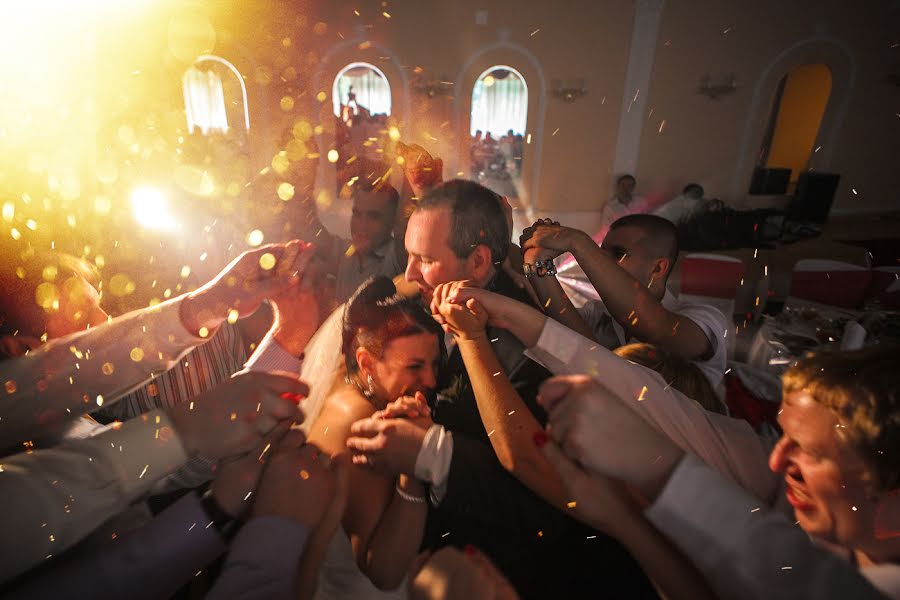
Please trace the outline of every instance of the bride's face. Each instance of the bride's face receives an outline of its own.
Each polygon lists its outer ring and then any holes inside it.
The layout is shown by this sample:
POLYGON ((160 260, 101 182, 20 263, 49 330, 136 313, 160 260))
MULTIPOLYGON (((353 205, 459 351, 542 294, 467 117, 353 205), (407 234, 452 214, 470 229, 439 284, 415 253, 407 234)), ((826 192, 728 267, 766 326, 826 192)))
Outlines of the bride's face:
POLYGON ((385 346, 381 360, 374 361, 372 374, 379 392, 385 394, 385 400, 389 402, 405 395, 412 395, 417 391, 428 391, 436 388, 436 372, 438 367, 439 349, 437 336, 430 333, 420 333, 394 339, 385 346))

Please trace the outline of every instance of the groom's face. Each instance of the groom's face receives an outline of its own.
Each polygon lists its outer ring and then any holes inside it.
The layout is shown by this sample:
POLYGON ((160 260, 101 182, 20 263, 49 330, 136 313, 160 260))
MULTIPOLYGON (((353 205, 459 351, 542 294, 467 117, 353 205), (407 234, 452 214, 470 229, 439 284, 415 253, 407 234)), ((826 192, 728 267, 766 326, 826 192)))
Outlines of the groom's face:
POLYGON ((437 285, 453 281, 469 279, 473 278, 471 260, 458 258, 448 244, 452 221, 450 210, 446 207, 433 209, 417 210, 412 214, 408 223, 405 239, 405 245, 408 255, 408 263, 405 274, 407 281, 416 283, 424 301, 430 304, 434 289, 437 285))

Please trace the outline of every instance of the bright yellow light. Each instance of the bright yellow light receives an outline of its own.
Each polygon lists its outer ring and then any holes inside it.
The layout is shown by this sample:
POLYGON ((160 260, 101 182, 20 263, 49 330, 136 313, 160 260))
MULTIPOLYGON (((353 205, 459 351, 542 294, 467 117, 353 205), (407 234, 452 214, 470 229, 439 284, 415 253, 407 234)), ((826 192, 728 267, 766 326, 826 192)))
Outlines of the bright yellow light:
POLYGON ((399 129, 395 126, 391 126, 388 131, 390 139, 395 142, 400 140, 401 135, 399 129))
POLYGON ((137 188, 132 192, 131 201, 135 219, 142 226, 150 230, 171 231, 177 230, 180 226, 170 211, 167 200, 160 191, 152 188, 137 188))
POLYGON ((483 79, 483 85, 486 87, 491 87, 495 82, 495 80, 493 76, 489 75, 483 79))
POLYGON ((327 157, 329 162, 331 163, 335 163, 337 162, 339 158, 339 154, 337 150, 336 149, 332 149, 328 151, 327 157))

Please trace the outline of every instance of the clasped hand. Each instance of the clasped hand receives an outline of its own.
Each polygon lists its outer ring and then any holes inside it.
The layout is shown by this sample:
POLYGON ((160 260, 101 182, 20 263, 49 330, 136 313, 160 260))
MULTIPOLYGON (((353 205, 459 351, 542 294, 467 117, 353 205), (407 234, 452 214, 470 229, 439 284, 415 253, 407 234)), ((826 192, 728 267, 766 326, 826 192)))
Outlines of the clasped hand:
POLYGON ((433 316, 446 332, 452 333, 457 339, 474 340, 485 337, 485 328, 488 321, 488 314, 475 297, 464 299, 458 298, 458 290, 466 288, 468 281, 457 281, 438 285, 435 289, 432 297, 431 310, 433 316))

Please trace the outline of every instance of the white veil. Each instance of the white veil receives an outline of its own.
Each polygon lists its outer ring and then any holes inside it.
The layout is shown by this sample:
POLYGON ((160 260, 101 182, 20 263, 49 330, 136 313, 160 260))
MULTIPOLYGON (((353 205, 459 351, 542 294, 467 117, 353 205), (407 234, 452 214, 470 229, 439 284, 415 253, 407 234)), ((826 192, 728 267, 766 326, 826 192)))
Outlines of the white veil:
POLYGON ((305 414, 305 419, 301 427, 302 431, 308 435, 310 429, 320 412, 339 372, 342 360, 342 329, 345 304, 342 304, 331 313, 307 344, 301 368, 301 379, 309 385, 311 394, 302 402, 301 407, 305 414))

